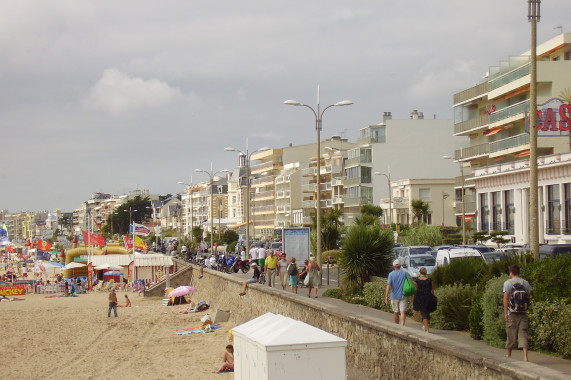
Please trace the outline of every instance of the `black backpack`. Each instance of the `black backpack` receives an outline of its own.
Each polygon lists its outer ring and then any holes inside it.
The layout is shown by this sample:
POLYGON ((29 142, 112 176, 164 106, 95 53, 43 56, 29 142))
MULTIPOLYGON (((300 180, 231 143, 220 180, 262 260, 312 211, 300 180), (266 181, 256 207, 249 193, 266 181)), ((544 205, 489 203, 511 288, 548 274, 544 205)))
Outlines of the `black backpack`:
POLYGON ((523 280, 516 282, 512 281, 512 288, 509 295, 509 311, 514 314, 523 313, 527 312, 529 303, 529 296, 527 290, 525 289, 523 280))
POLYGON ((288 274, 293 276, 298 274, 298 269, 296 264, 295 263, 291 263, 288 267, 287 272, 288 270, 288 274))

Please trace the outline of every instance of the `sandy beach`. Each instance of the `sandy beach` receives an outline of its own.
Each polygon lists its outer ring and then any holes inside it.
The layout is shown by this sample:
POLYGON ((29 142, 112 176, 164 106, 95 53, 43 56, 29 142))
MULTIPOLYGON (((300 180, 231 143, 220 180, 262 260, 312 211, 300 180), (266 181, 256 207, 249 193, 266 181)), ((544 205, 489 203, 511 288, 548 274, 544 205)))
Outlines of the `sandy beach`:
MULTIPOLYGON (((219 368, 228 337, 228 330, 233 327, 231 322, 221 323, 221 328, 211 333, 177 335, 172 330, 196 327, 201 324, 200 319, 205 313, 189 314, 178 314, 186 305, 164 307, 159 298, 145 298, 134 293, 127 293, 132 302, 132 308, 118 308, 119 318, 107 318, 108 292, 94 292, 71 298, 47 298, 42 294, 31 294, 20 297, 26 300, 0 303, 0 311, 3 322, 0 330, 3 354, 2 373, 4 378, 31 379, 165 379, 233 379, 233 373, 214 374, 213 370, 219 368)), ((124 303, 124 292, 118 292, 119 305, 124 303)), ((201 301, 198 293, 193 295, 193 301, 201 301)), ((215 309, 208 313, 214 318, 215 309)))

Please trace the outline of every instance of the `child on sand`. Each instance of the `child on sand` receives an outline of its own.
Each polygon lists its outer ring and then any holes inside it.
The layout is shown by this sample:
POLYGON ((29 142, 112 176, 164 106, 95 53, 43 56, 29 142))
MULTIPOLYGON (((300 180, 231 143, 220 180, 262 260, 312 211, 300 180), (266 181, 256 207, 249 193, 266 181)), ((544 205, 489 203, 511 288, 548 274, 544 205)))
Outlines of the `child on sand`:
POLYGON ((213 371, 213 373, 228 372, 233 372, 234 370, 233 346, 234 345, 227 345, 226 347, 226 351, 223 356, 223 363, 221 367, 217 371, 213 371))

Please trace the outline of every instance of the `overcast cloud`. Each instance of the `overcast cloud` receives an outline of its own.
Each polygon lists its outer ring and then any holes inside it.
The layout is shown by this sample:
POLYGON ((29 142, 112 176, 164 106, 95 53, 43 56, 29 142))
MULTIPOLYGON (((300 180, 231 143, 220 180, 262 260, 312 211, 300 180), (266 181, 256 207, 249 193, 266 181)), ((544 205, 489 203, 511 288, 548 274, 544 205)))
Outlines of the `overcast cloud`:
MULTIPOLYGON (((327 105, 348 98, 356 103, 350 107, 329 109, 323 118, 323 138, 336 134, 355 140, 361 127, 380 122, 383 111, 391 111, 395 119, 407 119, 414 108, 430 117, 452 119, 452 94, 477 84, 491 65, 529 50, 530 36, 526 0, 339 1, 333 0, 256 1, 40 0, 0 1, 0 6, 0 116, 3 166, 0 172, 0 208, 11 211, 60 209, 71 212, 95 192, 122 194, 138 188, 161 194, 182 192, 176 181, 205 181, 206 175, 194 172, 195 168, 231 169, 238 162, 235 154, 223 151, 228 145, 245 150, 247 137, 251 149, 310 143, 315 140, 314 120, 310 110, 285 106, 282 101, 294 99, 315 107, 317 84, 321 87, 321 105, 327 105)), ((543 0, 537 42, 541 43, 563 31, 571 32, 571 0, 543 0)))

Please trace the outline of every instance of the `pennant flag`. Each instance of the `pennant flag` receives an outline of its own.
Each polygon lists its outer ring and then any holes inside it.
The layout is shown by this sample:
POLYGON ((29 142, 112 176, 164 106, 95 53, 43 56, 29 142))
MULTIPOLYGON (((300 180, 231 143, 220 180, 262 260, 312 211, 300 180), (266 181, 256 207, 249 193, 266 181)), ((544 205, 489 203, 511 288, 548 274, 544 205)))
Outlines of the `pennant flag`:
POLYGON ((82 231, 83 236, 85 244, 89 244, 101 246, 105 246, 105 239, 103 236, 92 233, 86 231, 82 231))
POLYGON ((0 226, 0 245, 4 246, 8 245, 9 242, 8 231, 6 224, 3 224, 1 228, 0 226))
POLYGON ((126 249, 131 250, 133 249, 133 239, 125 235, 123 237, 124 245, 126 249))
POLYGON ((135 248, 141 250, 146 251, 147 247, 147 245, 145 241, 140 237, 136 235, 135 236, 135 248))
POLYGON ((94 219, 93 220, 95 224, 98 228, 101 233, 101 227, 99 223, 94 219))
POLYGON ((50 242, 44 242, 43 240, 39 239, 36 244, 37 249, 40 250, 44 251, 48 251, 51 249, 52 245, 50 242))
POLYGON ((151 232, 150 229, 143 225, 135 223, 133 223, 130 227, 130 233, 134 235, 149 236, 150 232, 151 232))

